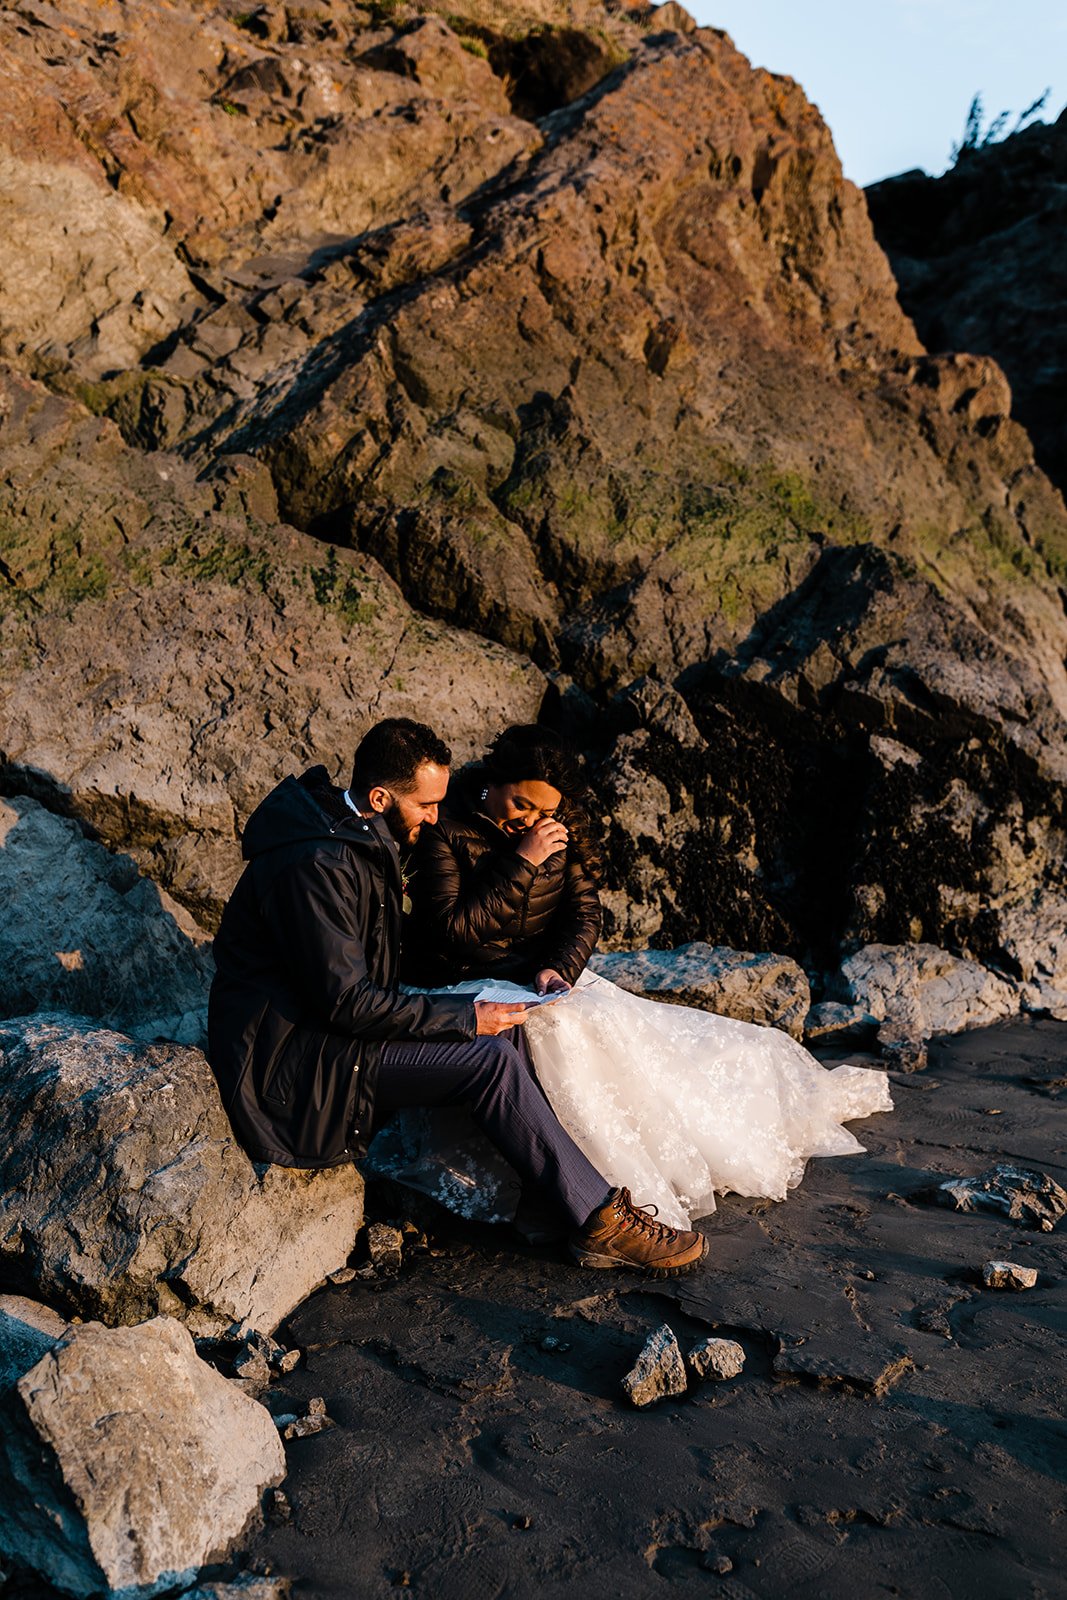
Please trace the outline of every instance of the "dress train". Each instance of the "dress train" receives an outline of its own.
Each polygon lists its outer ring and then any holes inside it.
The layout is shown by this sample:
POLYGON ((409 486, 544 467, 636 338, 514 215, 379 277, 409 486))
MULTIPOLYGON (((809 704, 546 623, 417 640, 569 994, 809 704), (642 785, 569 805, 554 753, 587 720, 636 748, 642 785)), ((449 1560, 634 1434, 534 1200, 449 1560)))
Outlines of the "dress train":
MULTIPOLYGON (((863 1153, 864 1146, 841 1124, 893 1108, 884 1071, 849 1065, 826 1069, 786 1033, 699 1009, 643 999, 588 971, 568 994, 533 1011, 524 1024, 539 1080, 560 1121, 609 1183, 630 1189, 636 1204, 657 1206, 659 1219, 681 1229, 714 1211, 717 1193, 781 1199, 801 1181, 809 1157, 863 1153)), ((517 1177, 461 1110, 404 1112, 375 1138, 367 1169, 421 1190, 462 1215, 489 1222, 513 1217, 519 1190, 517 1177)), ((530 999, 530 990, 496 980, 476 980, 442 990, 497 1000, 530 999)))

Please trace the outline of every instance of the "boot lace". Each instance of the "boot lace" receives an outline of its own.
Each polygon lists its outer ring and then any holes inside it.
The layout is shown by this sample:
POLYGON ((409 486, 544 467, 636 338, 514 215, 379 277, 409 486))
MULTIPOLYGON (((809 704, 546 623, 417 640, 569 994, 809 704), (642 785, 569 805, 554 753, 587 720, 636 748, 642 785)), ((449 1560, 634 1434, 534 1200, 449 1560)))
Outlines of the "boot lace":
POLYGON ((658 1242, 664 1241, 674 1236, 676 1231, 668 1225, 657 1221, 658 1209, 654 1204, 644 1208, 635 1205, 628 1190, 622 1189, 616 1203, 616 1210, 627 1227, 658 1242))

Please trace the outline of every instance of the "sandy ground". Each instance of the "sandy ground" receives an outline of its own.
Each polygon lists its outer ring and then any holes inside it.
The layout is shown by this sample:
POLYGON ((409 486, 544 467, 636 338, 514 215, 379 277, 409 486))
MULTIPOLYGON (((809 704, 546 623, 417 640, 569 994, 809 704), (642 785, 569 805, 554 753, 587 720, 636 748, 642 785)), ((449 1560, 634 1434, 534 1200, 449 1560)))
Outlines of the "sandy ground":
POLYGON ((934 1044, 926 1072, 893 1078, 897 1112, 855 1127, 870 1154, 811 1163, 804 1184, 782 1205, 730 1200, 704 1225, 712 1243, 705 1269, 671 1284, 575 1268, 551 1253, 517 1249, 502 1230, 443 1228, 444 1254, 412 1256, 392 1283, 327 1289, 311 1299, 280 1333, 306 1351, 306 1363, 271 1391, 272 1410, 303 1410, 310 1396, 323 1395, 335 1429, 288 1445, 290 1521, 268 1526, 252 1547, 250 1565, 293 1577, 297 1595, 379 1597, 409 1590, 429 1600, 578 1595, 584 1600, 682 1594, 815 1600, 893 1595, 921 1600, 1067 1596, 1064 1256, 1067 1222, 1048 1235, 1005 1220, 939 1210, 919 1197, 936 1176, 977 1173, 997 1160, 1018 1161, 1067 1182, 1067 1025, 1041 1021, 1007 1025, 934 1044), (742 1376, 637 1413, 620 1397, 619 1382, 651 1329, 666 1320, 686 1347, 712 1330, 740 1341, 748 1356, 742 1376), (1038 1268, 1038 1286, 1021 1294, 980 1289, 978 1272, 991 1257, 1038 1268))

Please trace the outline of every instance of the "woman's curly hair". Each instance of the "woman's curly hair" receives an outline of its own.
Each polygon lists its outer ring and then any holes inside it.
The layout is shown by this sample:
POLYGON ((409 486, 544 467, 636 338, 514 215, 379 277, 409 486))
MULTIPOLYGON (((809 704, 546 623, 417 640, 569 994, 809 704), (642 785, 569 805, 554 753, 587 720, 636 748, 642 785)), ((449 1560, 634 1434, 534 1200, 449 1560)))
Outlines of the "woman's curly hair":
POLYGON ((507 727, 493 740, 481 764, 483 773, 496 783, 543 782, 558 790, 563 798, 558 815, 568 828, 571 846, 588 874, 597 884, 602 880, 603 860, 592 822, 595 799, 588 785, 582 756, 551 730, 536 724, 526 724, 507 727))

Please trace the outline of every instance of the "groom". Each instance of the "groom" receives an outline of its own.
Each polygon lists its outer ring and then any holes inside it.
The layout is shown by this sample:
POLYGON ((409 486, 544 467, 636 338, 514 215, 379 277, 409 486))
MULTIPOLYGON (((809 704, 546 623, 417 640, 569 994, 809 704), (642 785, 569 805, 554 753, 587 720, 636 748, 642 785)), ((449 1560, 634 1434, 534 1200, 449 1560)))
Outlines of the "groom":
POLYGON ((567 1215, 572 1231, 570 1252, 586 1266, 638 1268, 656 1275, 681 1272, 698 1263, 707 1249, 703 1235, 672 1230, 632 1204, 627 1190, 611 1190, 556 1119, 532 1072, 521 1027, 526 1007, 450 996, 403 993, 397 988, 403 888, 399 851, 415 845, 421 826, 434 823, 447 788, 451 753, 427 726, 405 719, 388 719, 371 728, 356 749, 349 790, 333 787, 323 766, 279 783, 252 815, 242 838, 246 867, 227 905, 214 944, 216 967, 209 1007, 209 1058, 236 1136, 254 1160, 305 1168, 336 1165, 361 1155, 378 1123, 399 1107, 462 1104, 528 1185, 536 1186, 567 1215))

